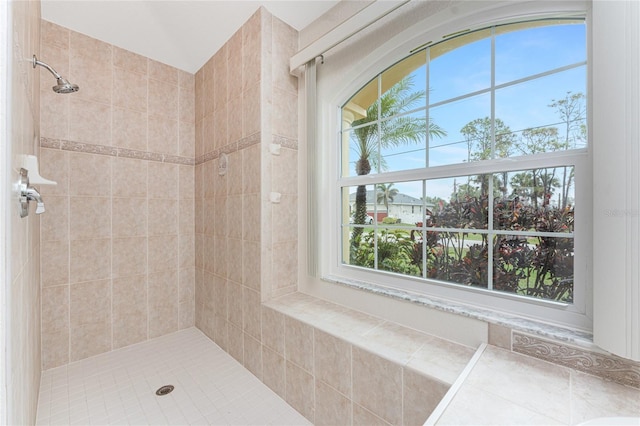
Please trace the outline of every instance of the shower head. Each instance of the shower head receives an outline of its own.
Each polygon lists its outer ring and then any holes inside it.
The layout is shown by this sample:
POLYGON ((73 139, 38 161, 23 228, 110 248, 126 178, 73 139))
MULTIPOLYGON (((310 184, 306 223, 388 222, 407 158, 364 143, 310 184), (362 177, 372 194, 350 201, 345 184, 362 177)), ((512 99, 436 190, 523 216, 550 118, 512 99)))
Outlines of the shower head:
POLYGON ((55 77, 57 81, 56 85, 52 87, 53 91, 57 93, 64 94, 77 92, 79 90, 79 86, 71 83, 67 80, 58 74, 52 67, 47 64, 43 62, 39 61, 35 55, 33 55, 33 68, 39 65, 45 68, 55 77))

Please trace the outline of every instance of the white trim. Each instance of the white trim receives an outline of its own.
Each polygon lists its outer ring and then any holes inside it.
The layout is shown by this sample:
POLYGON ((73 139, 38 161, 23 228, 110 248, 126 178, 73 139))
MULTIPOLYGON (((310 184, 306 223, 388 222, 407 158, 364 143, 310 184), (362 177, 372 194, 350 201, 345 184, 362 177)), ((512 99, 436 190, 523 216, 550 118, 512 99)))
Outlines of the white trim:
POLYGON ((410 0, 388 0, 382 1, 378 0, 373 2, 365 8, 331 30, 324 35, 301 50, 290 59, 290 72, 294 72, 298 68, 324 53, 360 31, 388 14, 408 2, 410 0))
POLYGON ((593 139, 599 144, 594 144, 594 231, 594 304, 594 342, 603 348, 617 355, 640 361, 640 273, 637 266, 640 255, 640 179, 638 168, 640 153, 638 146, 640 135, 640 87, 638 83, 640 47, 640 5, 634 0, 612 2, 594 1, 593 45, 598 54, 593 63, 593 82, 601 82, 593 86, 593 139))
POLYGON ((11 273, 9 257, 11 252, 10 223, 10 184, 11 171, 10 162, 11 156, 10 137, 11 133, 10 98, 11 59, 9 54, 12 37, 10 27, 10 6, 8 0, 0 0, 0 28, 2 32, 0 39, 4 40, 0 45, 0 93, 0 129, 0 162, 1 166, 0 181, 0 273, 2 277, 0 281, 0 424, 8 424, 8 396, 9 392, 8 383, 8 377, 10 370, 10 353, 8 346, 9 339, 10 307, 7 299, 8 295, 8 287, 11 282, 11 273))

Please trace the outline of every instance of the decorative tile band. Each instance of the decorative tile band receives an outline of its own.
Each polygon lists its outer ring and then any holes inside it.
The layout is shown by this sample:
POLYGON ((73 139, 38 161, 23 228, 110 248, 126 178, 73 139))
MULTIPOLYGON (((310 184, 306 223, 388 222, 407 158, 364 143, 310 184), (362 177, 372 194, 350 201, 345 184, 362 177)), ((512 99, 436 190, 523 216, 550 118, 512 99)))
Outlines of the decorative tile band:
POLYGON ((221 153, 231 154, 261 142, 261 132, 257 132, 239 140, 235 142, 228 144, 221 148, 216 149, 203 155, 199 156, 195 159, 195 165, 199 165, 218 158, 221 153))
POLYGON ((99 145, 78 142, 65 140, 40 137, 40 146, 46 148, 58 149, 68 151, 127 158, 166 163, 185 165, 195 165, 195 161, 193 158, 135 150, 99 145))
POLYGON ((296 150, 298 149, 298 140, 294 139, 292 139, 282 136, 277 135, 273 135, 273 143, 281 145, 283 147, 296 150))
POLYGON ((577 370, 625 385, 640 389, 640 363, 629 360, 612 355, 603 354, 585 350, 514 332, 513 336, 512 351, 577 370))

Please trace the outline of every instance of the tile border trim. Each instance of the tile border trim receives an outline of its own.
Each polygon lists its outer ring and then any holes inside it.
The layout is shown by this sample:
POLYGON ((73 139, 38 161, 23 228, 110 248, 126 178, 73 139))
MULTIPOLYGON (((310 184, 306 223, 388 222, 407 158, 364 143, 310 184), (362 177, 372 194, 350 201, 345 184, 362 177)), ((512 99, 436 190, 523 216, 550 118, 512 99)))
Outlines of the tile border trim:
POLYGON ((512 351, 549 362, 574 369, 592 375, 624 385, 640 389, 640 363, 629 360, 613 355, 594 352, 542 339, 513 331, 512 351))
POLYGON ((184 165, 195 165, 195 161, 193 158, 174 155, 157 153, 93 144, 79 142, 59 139, 40 137, 40 147, 68 151, 110 156, 116 157, 136 159, 166 163, 184 165))
POLYGON ((218 158, 221 153, 231 154, 261 142, 261 132, 259 131, 246 137, 242 138, 235 142, 230 143, 221 148, 218 148, 195 158, 194 165, 199 165, 218 158))

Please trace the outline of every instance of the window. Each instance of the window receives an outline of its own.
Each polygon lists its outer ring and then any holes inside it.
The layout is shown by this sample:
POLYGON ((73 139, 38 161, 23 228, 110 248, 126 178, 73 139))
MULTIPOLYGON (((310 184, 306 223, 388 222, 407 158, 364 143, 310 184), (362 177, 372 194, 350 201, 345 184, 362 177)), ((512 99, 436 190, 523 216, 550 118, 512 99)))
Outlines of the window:
POLYGON ((354 94, 340 109, 342 124, 339 134, 340 172, 337 187, 341 216, 339 268, 345 276, 373 280, 383 285, 430 293, 434 289, 469 293, 468 299, 499 296, 517 302, 553 309, 585 313, 585 277, 580 275, 587 258, 578 243, 580 231, 589 229, 588 185, 587 56, 585 20, 573 19, 545 19, 499 25, 444 36, 444 42, 429 43, 375 77, 354 94))

